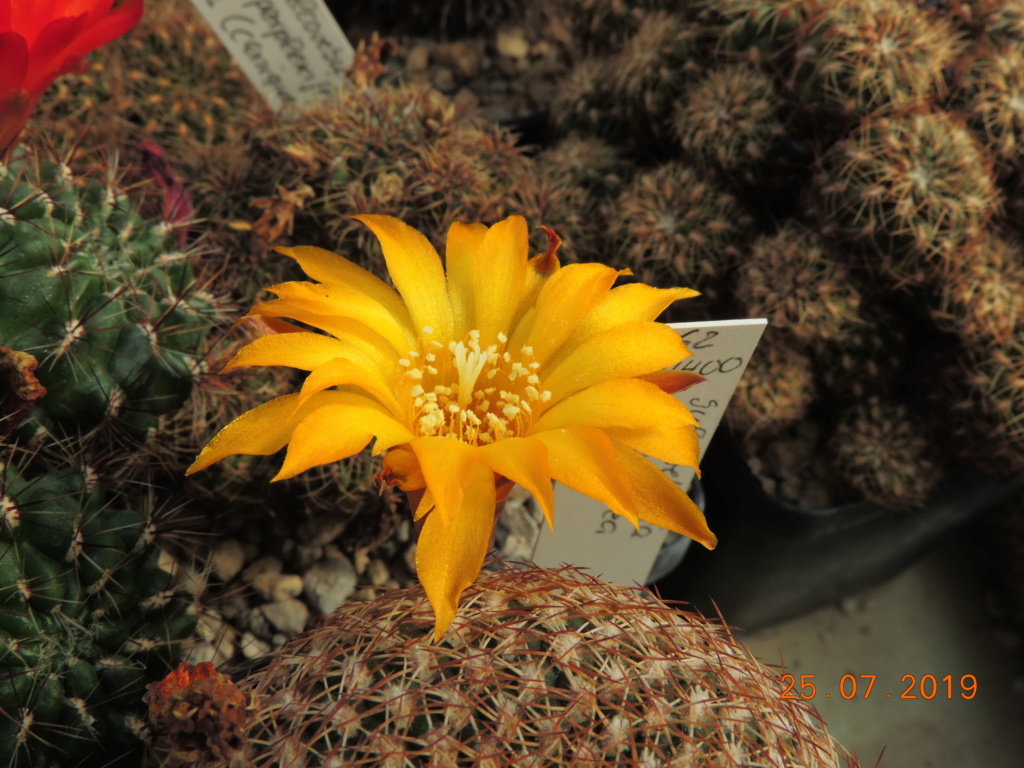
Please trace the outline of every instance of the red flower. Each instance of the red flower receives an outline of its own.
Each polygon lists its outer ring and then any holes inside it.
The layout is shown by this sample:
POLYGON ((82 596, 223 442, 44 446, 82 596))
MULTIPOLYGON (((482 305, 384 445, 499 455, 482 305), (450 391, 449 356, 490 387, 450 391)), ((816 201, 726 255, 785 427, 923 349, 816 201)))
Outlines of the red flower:
POLYGON ((45 89, 59 76, 80 67, 85 55, 130 30, 140 20, 143 10, 143 0, 126 0, 113 9, 114 0, 0 0, 0 154, 11 147, 45 89))

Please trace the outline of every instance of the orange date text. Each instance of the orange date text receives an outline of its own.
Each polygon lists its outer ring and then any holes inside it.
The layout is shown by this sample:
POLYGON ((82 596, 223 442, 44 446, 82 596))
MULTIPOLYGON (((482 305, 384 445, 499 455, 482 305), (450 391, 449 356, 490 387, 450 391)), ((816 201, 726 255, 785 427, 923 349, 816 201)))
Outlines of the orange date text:
POLYGON ((939 678, 931 674, 918 675, 904 674, 896 691, 882 691, 874 689, 878 675, 868 674, 855 675, 847 674, 842 676, 833 690, 826 690, 813 674, 796 676, 788 673, 781 676, 784 687, 781 698, 810 700, 816 697, 831 698, 834 694, 846 700, 857 698, 867 699, 871 697, 882 698, 916 699, 953 698, 973 699, 977 693, 978 684, 975 676, 969 674, 961 676, 958 681, 951 674, 939 678))

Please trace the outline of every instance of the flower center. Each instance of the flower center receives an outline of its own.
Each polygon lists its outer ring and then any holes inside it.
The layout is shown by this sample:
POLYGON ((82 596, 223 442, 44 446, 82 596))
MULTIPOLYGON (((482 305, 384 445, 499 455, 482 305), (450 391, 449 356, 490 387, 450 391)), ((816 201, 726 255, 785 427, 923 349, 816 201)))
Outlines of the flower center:
POLYGON ((449 437, 476 445, 524 434, 532 419, 534 402, 549 402, 552 393, 540 389, 540 379, 536 372, 540 365, 534 361, 532 348, 524 346, 515 355, 507 349, 508 339, 504 333, 498 333, 497 343, 482 348, 478 329, 470 331, 462 341, 451 341, 446 345, 431 337, 434 329, 423 327, 422 354, 414 350, 398 363, 408 381, 413 424, 418 435, 449 437))

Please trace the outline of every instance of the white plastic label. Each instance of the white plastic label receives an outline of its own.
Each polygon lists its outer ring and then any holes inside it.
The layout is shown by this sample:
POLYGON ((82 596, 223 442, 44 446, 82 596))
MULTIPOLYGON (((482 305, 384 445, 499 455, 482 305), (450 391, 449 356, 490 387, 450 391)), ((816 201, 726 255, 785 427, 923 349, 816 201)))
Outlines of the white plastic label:
POLYGON ((354 59, 353 48, 322 0, 192 0, 193 4, 234 58, 246 76, 275 111, 286 104, 304 105, 333 94, 341 84, 354 59))
MULTIPOLYGON (((625 585, 644 583, 668 532, 663 529, 641 522, 639 530, 599 502, 559 484, 555 489, 555 529, 553 533, 544 523, 533 556, 534 562, 544 567, 556 567, 567 564, 588 568, 592 573, 610 582, 625 585)), ((676 395, 691 411, 699 422, 700 457, 704 454, 767 323, 766 319, 756 319, 670 324, 684 339, 693 355, 674 367, 699 373, 705 380, 676 395)), ((688 491, 695 473, 691 467, 669 464, 655 460, 656 464, 682 488, 688 491)))

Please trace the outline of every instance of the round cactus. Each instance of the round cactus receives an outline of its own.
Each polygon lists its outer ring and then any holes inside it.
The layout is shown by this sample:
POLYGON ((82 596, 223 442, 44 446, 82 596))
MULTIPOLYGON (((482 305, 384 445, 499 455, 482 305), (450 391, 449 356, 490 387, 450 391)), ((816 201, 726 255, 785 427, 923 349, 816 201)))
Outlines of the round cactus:
POLYGON ((1024 319, 1024 248, 1018 240, 1002 238, 994 234, 987 234, 960 259, 960 273, 942 283, 935 296, 935 309, 933 316, 939 327, 958 334, 965 344, 976 346, 1007 343, 1017 327, 1024 319))
POLYGON ((771 329, 763 338, 738 384, 725 416, 732 431, 743 438, 758 439, 772 437, 805 418, 816 397, 813 361, 805 347, 787 333, 771 329))
POLYGON ((6 254, 0 262, 0 301, 6 309, 0 318, 0 345, 28 352, 40 360, 36 374, 47 392, 30 416, 26 429, 66 432, 111 424, 139 435, 155 424, 160 415, 180 407, 189 394, 198 369, 199 351, 217 314, 217 302, 196 285, 190 255, 179 250, 171 226, 142 219, 133 209, 130 201, 113 187, 98 183, 75 184, 66 166, 21 151, 8 165, 0 165, 0 251, 6 254))
POLYGON ((611 206, 609 233, 618 250, 623 266, 630 267, 643 281, 658 285, 688 285, 714 298, 717 283, 721 281, 735 262, 750 219, 733 196, 721 190, 693 168, 673 161, 637 176, 611 206))
POLYGON ((718 40, 717 49, 725 55, 742 53, 750 61, 771 66, 791 57, 796 48, 798 28, 805 22, 811 7, 807 0, 775 0, 769 3, 764 0, 695 0, 688 5, 696 19, 715 34, 718 40))
POLYGON ((601 137, 611 141, 627 135, 628 129, 625 117, 617 106, 611 85, 613 70, 612 60, 607 58, 584 58, 576 64, 562 80, 552 100, 551 109, 551 119, 554 126, 564 135, 574 132, 601 137))
POLYGON ((851 135, 835 144, 820 160, 821 172, 817 181, 819 201, 827 220, 826 227, 846 242, 885 259, 881 269, 898 282, 919 282, 956 272, 956 263, 965 246, 976 240, 1001 203, 985 155, 965 127, 955 118, 946 112, 927 112, 889 118, 866 118, 851 135))
POLYGON ((771 325, 784 328, 802 342, 823 341, 839 338, 857 324, 861 297, 841 259, 827 253, 827 247, 818 234, 790 220, 775 235, 759 237, 752 245, 749 256, 742 261, 737 272, 735 291, 736 298, 751 317, 767 317, 771 325))
POLYGON ((88 471, 69 465, 40 473, 23 456, 9 462, 0 477, 0 741, 16 766, 138 766, 141 755, 142 698, 146 684, 164 676, 175 664, 180 642, 191 634, 194 624, 189 601, 178 595, 170 575, 158 566, 159 550, 153 545, 159 529, 153 514, 119 507, 94 485, 88 471))
POLYGON ((962 29, 967 36, 983 45, 997 50, 1007 46, 1018 46, 1024 43, 1024 0, 973 0, 969 2, 954 2, 946 11, 951 19, 962 29))
POLYGON ((829 442, 836 468, 845 480, 867 500, 887 508, 898 509, 922 507, 941 478, 941 469, 934 442, 926 424, 902 404, 879 398, 871 398, 843 411, 829 442))
POLYGON ((705 77, 689 85, 673 112, 672 127, 684 150, 699 164, 717 169, 728 175, 744 175, 750 183, 770 158, 774 144, 784 132, 782 102, 771 77, 749 63, 736 63, 713 70, 705 77))
POLYGON ((997 168, 1004 177, 1014 171, 1024 159, 1024 51, 1018 46, 1009 46, 997 52, 987 51, 966 62, 960 69, 957 80, 959 87, 955 100, 967 117, 969 127, 973 130, 984 148, 995 158, 997 168))
POLYGON ((616 101, 635 128, 642 128, 657 133, 661 127, 669 122, 674 104, 687 85, 700 71, 699 30, 682 16, 665 12, 655 12, 644 15, 638 29, 611 63, 612 87, 616 101))
POLYGON ((239 684, 244 694, 257 701, 257 710, 234 758, 248 766, 523 765, 664 765, 673 761, 696 768, 726 764, 772 766, 811 765, 821 767, 857 764, 826 732, 808 703, 784 699, 778 673, 762 666, 721 625, 672 608, 645 591, 613 586, 569 568, 551 571, 531 566, 521 571, 508 568, 484 576, 465 592, 464 606, 446 638, 436 645, 429 643, 434 621, 422 589, 393 590, 370 602, 345 605, 313 631, 286 644, 239 684))
POLYGON ((944 20, 929 14, 914 4, 884 0, 835 0, 819 4, 799 30, 792 85, 797 95, 809 102, 822 100, 844 112, 864 115, 903 109, 923 104, 932 96, 945 94, 944 70, 956 60, 962 48, 952 26, 944 20))
POLYGON ((821 395, 834 404, 845 405, 861 401, 867 397, 891 391, 902 373, 908 370, 907 363, 911 353, 906 323, 897 319, 891 312, 873 302, 862 306, 858 323, 850 325, 843 334, 815 345, 815 367, 821 378, 821 395))

